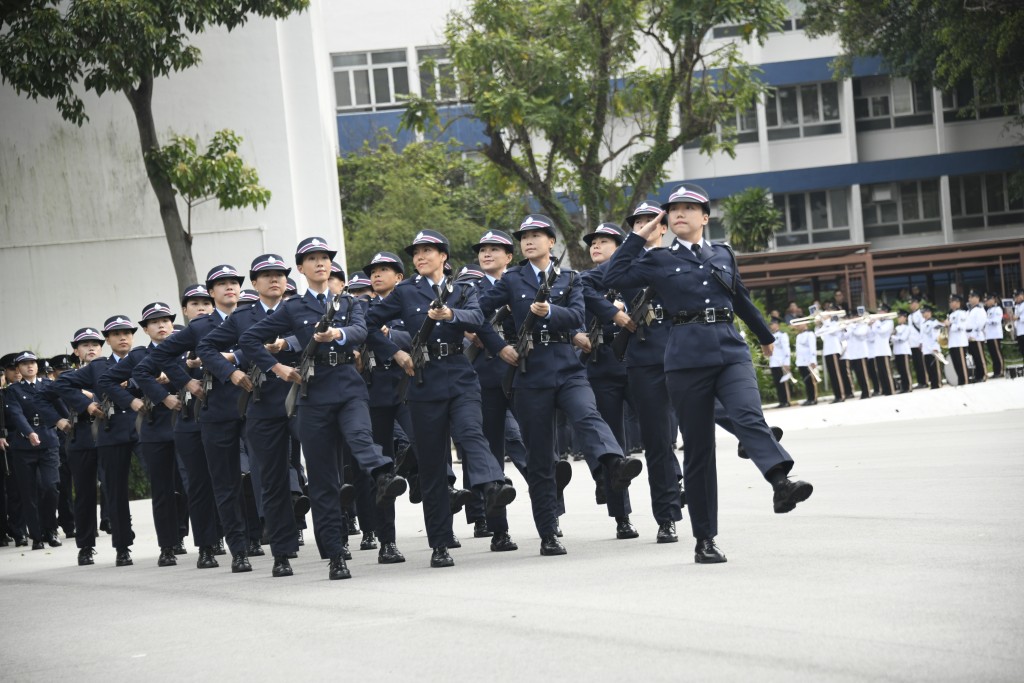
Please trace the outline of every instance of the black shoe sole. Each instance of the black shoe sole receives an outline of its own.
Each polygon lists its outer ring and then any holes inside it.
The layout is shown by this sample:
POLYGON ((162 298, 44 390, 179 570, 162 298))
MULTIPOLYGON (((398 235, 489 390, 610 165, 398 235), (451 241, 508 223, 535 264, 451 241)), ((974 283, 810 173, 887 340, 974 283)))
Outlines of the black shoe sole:
POLYGON ((176 566, 177 563, 175 562, 158 561, 158 567, 167 567, 176 566))
POLYGON ((345 484, 341 487, 339 496, 341 506, 345 508, 349 508, 355 503, 356 493, 355 487, 350 484, 345 484))
POLYGON ((674 543, 678 542, 678 536, 669 537, 665 537, 659 536, 656 542, 659 544, 663 544, 674 543))
POLYGON ((500 515, 506 507, 514 501, 517 495, 516 489, 510 486, 502 486, 491 502, 491 504, 486 507, 485 512, 488 516, 492 517, 500 515))
POLYGON ((234 564, 231 568, 232 573, 245 573, 253 571, 251 565, 239 566, 234 566, 234 564))
POLYGON ((342 580, 351 578, 351 572, 347 570, 342 573, 329 573, 329 580, 342 580))
POLYGON ((567 554, 567 550, 563 548, 554 550, 542 548, 540 552, 540 556, 559 556, 567 554))
POLYGON ((634 530, 627 532, 616 532, 616 538, 620 540, 625 540, 637 538, 639 537, 639 532, 634 530))
POLYGON ((794 489, 790 496, 774 507, 776 514, 782 514, 787 513, 795 509, 796 505, 807 500, 813 492, 813 486, 809 483, 803 482, 804 484, 794 489))
POLYGON ((213 564, 198 564, 197 562, 197 569, 208 569, 219 568, 219 563, 213 564))
POLYGON ((379 506, 392 503, 406 491, 408 487, 407 481, 399 477, 395 477, 389 481, 386 488, 382 491, 378 491, 377 504, 379 506))
POLYGON ((631 459, 624 459, 622 463, 618 468, 616 472, 616 476, 612 483, 613 490, 622 491, 629 487, 632 480, 639 476, 643 469, 643 463, 638 459, 629 458, 631 459))
POLYGON ((288 566, 288 568, 282 570, 275 567, 272 571, 272 577, 277 578, 293 576, 294 572, 292 568, 288 566))
POLYGON ((711 564, 724 563, 728 561, 724 556, 720 557, 711 558, 695 554, 695 563, 702 564, 711 564))
POLYGON ((311 504, 309 498, 306 496, 298 496, 293 503, 293 512, 297 519, 303 517, 311 510, 311 504))
POLYGON ((454 560, 450 558, 449 559, 436 561, 431 558, 430 565, 431 568, 439 568, 454 567, 454 560))
POLYGON ((513 542, 505 543, 498 545, 491 544, 490 549, 493 552, 509 552, 518 550, 518 545, 513 542))
POLYGON ((404 563, 406 560, 402 554, 397 556, 378 556, 378 564, 393 564, 404 563))
POLYGON ((556 463, 555 472, 555 478, 557 499, 562 499, 564 490, 570 482, 572 478, 572 465, 568 462, 564 460, 560 460, 556 463))

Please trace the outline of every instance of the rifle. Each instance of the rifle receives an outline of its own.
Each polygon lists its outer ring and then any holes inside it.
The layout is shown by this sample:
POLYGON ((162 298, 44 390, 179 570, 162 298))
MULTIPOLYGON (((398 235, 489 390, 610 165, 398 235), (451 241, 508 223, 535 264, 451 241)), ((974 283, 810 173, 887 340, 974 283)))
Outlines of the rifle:
MULTIPOLYGON (((323 333, 330 327, 336 314, 340 308, 341 298, 345 292, 337 295, 331 299, 323 316, 315 327, 314 332, 302 353, 298 368, 301 379, 302 398, 308 396, 308 383, 315 373, 315 360, 318 344, 314 337, 316 333, 323 333)), ((286 414, 290 418, 294 413, 300 387, 300 384, 293 384, 285 400, 286 414)))
MULTIPOLYGON (((630 319, 636 326, 636 332, 639 341, 644 341, 646 337, 643 329, 656 318, 651 306, 655 291, 649 286, 640 291, 630 304, 630 319)), ((620 362, 624 360, 628 343, 634 333, 625 327, 620 329, 612 342, 612 348, 617 358, 620 362)))
POLYGON ((104 396, 99 404, 101 415, 95 417, 91 426, 91 430, 94 441, 98 441, 98 421, 104 421, 104 431, 107 432, 111 431, 111 426, 110 419, 115 412, 115 407, 112 401, 108 396, 104 396))
MULTIPOLYGON (((518 357, 517 366, 510 366, 506 372, 502 382, 502 388, 507 397, 512 395, 512 384, 517 370, 524 375, 526 371, 526 359, 534 345, 532 333, 539 317, 530 310, 517 332, 517 338, 515 347, 518 357)), ((549 274, 542 282, 533 303, 542 303, 548 301, 552 286, 561 272, 560 265, 567 251, 563 251, 561 255, 552 263, 549 274)))
MULTIPOLYGON (((596 314, 587 332, 588 339, 591 350, 581 354, 581 360, 584 365, 588 362, 592 362, 596 363, 598 358, 597 352, 597 348, 603 341, 603 325, 596 314)), ((616 290, 608 290, 604 296, 606 300, 613 303, 617 299, 619 295, 616 290)))
POLYGON ((204 369, 201 381, 203 395, 198 399, 201 409, 204 410, 208 408, 208 400, 211 389, 212 390, 214 378, 211 372, 204 369))
POLYGON ((144 396, 143 401, 143 406, 138 412, 136 417, 135 426, 137 435, 141 430, 143 416, 148 416, 146 421, 147 425, 153 425, 155 421, 155 416, 154 405, 150 398, 144 396))
POLYGON ((237 404, 240 417, 245 417, 250 399, 255 403, 259 403, 261 399, 261 389, 262 385, 266 379, 266 375, 258 367, 255 363, 252 363, 246 374, 253 387, 252 391, 248 392, 243 389, 240 393, 239 399, 237 404))
MULTIPOLYGON (((426 316, 412 341, 411 355, 414 367, 414 375, 417 386, 422 385, 424 381, 422 372, 425 365, 429 360, 429 352, 427 346, 427 341, 436 321, 426 316)), ((430 305, 430 309, 439 309, 444 307, 449 296, 453 290, 453 282, 451 278, 446 276, 439 285, 433 286, 436 296, 430 305)), ((399 400, 404 402, 406 397, 408 385, 408 374, 401 378, 398 388, 399 400)))
MULTIPOLYGON (((511 310, 509 306, 505 305, 495 311, 488 322, 500 335, 503 322, 511 315, 511 310)), ((472 366, 482 349, 474 344, 467 349, 465 354, 472 366)), ((492 357, 488 351, 488 358, 492 357)))

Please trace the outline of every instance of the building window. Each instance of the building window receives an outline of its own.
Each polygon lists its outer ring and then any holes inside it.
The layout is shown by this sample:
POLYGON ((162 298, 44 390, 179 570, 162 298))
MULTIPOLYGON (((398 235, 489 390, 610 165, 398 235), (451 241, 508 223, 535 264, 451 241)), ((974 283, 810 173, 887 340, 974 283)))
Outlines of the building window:
POLYGON ((967 80, 959 82, 953 91, 942 93, 943 118, 946 123, 951 122, 1018 115, 1021 111, 1020 101, 1021 93, 1019 84, 1015 87, 1009 79, 1002 79, 983 91, 979 91, 973 82, 967 80))
POLYGON ((768 140, 775 140, 836 134, 841 132, 838 84, 834 82, 779 87, 770 91, 765 101, 768 140))
POLYGON ((784 218, 784 225, 775 236, 777 247, 790 247, 850 240, 848 200, 848 188, 836 188, 835 189, 814 191, 804 193, 774 194, 773 199, 776 208, 784 218))
MULTIPOLYGON (((804 12, 804 2, 800 0, 785 0, 787 13, 778 32, 787 32, 797 30, 803 30, 804 26, 803 16, 804 12)), ((741 24, 739 25, 720 25, 712 28, 712 36, 716 39, 730 38, 744 35, 751 30, 750 25, 741 24)))
POLYGON ((963 230, 979 228, 1024 224, 1024 198, 1014 196, 1011 190, 1009 173, 991 173, 982 175, 950 176, 950 189, 952 224, 954 230, 963 230))
POLYGON ((908 181, 861 186, 862 214, 866 239, 936 232, 941 232, 939 182, 936 178, 917 181, 908 181))
POLYGON ((336 95, 336 107, 339 112, 374 111, 399 108, 405 105, 401 97, 409 94, 409 81, 406 51, 402 49, 388 51, 348 53, 331 55, 336 95))
MULTIPOLYGON (((757 123, 757 116, 756 107, 752 105, 744 110, 738 110, 730 117, 721 123, 716 124, 715 134, 720 143, 723 137, 723 124, 734 129, 737 144, 758 142, 759 138, 757 123)), ((699 149, 701 145, 701 138, 699 137, 684 144, 684 149, 699 149)))
POLYGON ((932 125, 932 91, 930 86, 917 83, 905 78, 891 78, 886 75, 853 79, 854 106, 857 132, 920 125, 932 125))
POLYGON ((460 99, 452 62, 445 47, 423 47, 417 49, 417 59, 419 70, 421 93, 423 97, 433 99, 437 101, 456 102, 460 99))

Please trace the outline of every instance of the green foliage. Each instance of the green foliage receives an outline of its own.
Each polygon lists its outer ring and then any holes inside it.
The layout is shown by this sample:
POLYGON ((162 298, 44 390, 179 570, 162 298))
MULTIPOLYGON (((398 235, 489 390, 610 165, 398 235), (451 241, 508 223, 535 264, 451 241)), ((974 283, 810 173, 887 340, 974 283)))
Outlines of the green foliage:
POLYGON ((405 258, 403 250, 418 230, 426 228, 441 231, 451 241, 451 264, 457 268, 466 263, 477 263, 471 247, 486 229, 515 230, 528 208, 522 192, 488 165, 464 157, 456 143, 421 142, 408 145, 399 151, 394 140, 383 129, 374 143, 366 142, 361 150, 338 158, 338 169, 349 272, 360 269, 380 250, 392 251, 405 258))
POLYGON ((723 223, 727 231, 730 244, 737 250, 743 252, 761 252, 768 248, 770 238, 783 226, 783 217, 773 203, 769 191, 763 188, 751 187, 722 200, 723 216, 723 223))
POLYGON ((139 457, 133 457, 130 462, 130 466, 128 486, 130 500, 136 500, 150 498, 152 494, 150 482, 139 457))
POLYGON ((197 140, 187 136, 172 135, 170 141, 147 155, 185 201, 188 208, 188 234, 191 235, 191 214, 194 207, 216 198, 221 209, 265 207, 271 198, 271 192, 260 185, 257 170, 247 165, 237 153, 238 147, 243 139, 231 130, 226 129, 215 132, 205 152, 198 153, 197 140))
POLYGON ((53 99, 59 112, 66 120, 80 125, 88 119, 80 94, 81 88, 102 95, 108 91, 128 92, 138 87, 141 82, 196 66, 201 60, 200 50, 191 43, 194 36, 212 25, 232 29, 245 24, 250 15, 280 18, 308 7, 308 0, 28 0, 4 13, 5 31, 0 34, 0 75, 3 81, 31 98, 53 99))
MULTIPOLYGON (((522 191, 531 194, 565 234, 578 264, 586 258, 578 242, 583 233, 604 220, 621 220, 633 195, 644 196, 661 185, 666 161, 688 141, 701 139, 703 151, 732 151, 735 140, 728 129, 720 140, 715 126, 733 119, 737 110, 748 106, 766 89, 753 68, 743 61, 738 42, 706 47, 705 40, 715 24, 744 24, 744 39, 761 41, 781 24, 786 6, 775 0, 473 0, 465 12, 451 14, 445 34, 461 96, 472 105, 473 116, 483 123, 487 139, 479 151, 522 191), (572 216, 560 199, 563 192, 581 208, 579 216, 572 216), (640 54, 653 55, 658 68, 637 67, 640 54)), ((412 97, 403 124, 419 131, 441 123, 437 101, 412 97)))

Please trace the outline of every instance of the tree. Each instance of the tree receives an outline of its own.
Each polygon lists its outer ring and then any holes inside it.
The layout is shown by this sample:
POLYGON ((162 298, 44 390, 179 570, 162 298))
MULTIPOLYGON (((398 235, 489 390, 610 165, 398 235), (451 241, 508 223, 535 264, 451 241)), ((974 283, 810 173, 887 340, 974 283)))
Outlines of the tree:
POLYGON ((768 190, 753 186, 722 200, 723 222, 729 238, 729 243, 739 252, 761 252, 768 249, 770 239, 783 225, 782 215, 774 205, 768 190))
POLYGON ((346 249, 349 267, 353 272, 368 263, 381 250, 395 251, 408 263, 402 247, 409 244, 418 230, 428 228, 441 231, 451 242, 451 261, 454 268, 477 260, 471 246, 487 228, 515 230, 527 209, 526 197, 485 163, 465 159, 455 143, 421 142, 408 145, 399 151, 395 141, 383 130, 376 142, 366 142, 361 150, 338 157, 338 169, 342 209, 345 217, 346 249))
MULTIPOLYGON (((1024 6, 1017 0, 806 0, 805 5, 805 30, 812 36, 837 34, 845 52, 836 63, 839 76, 851 74, 853 58, 861 56, 881 56, 889 69, 896 75, 932 83, 941 90, 954 91, 961 84, 974 82, 976 96, 971 105, 992 100, 997 90, 1009 96, 997 101, 1015 103, 1019 102, 1024 76, 1024 6)), ((1024 123, 1018 115, 1017 125, 1024 123)))
MULTIPOLYGON (((473 0, 466 13, 452 13, 445 34, 460 96, 471 104, 473 116, 482 124, 485 140, 478 151, 534 199, 560 227, 576 264, 586 262, 580 236, 604 220, 622 218, 632 196, 643 196, 663 183, 665 164, 687 142, 698 140, 703 151, 734 151, 734 118, 766 89, 753 68, 743 61, 739 43, 730 42, 711 47, 705 43, 713 25, 742 25, 740 41, 763 41, 769 32, 780 27, 786 7, 775 0, 473 0)), ((411 98, 402 123, 421 131, 440 125, 445 111, 429 96, 411 98)))
POLYGON ((80 87, 101 96, 111 90, 127 97, 135 116, 145 170, 157 200, 178 283, 182 287, 197 280, 191 250, 191 235, 183 229, 172 183, 156 162, 160 148, 152 103, 154 80, 200 64, 202 52, 192 44, 192 37, 213 26, 231 30, 245 24, 250 16, 282 18, 309 5, 305 0, 19 0, 3 9, 4 32, 0 34, 0 78, 18 92, 34 100, 51 99, 64 119, 80 126, 88 119, 79 93, 80 87))
POLYGON ((192 243, 192 208, 216 198, 221 209, 266 206, 271 197, 271 192, 259 184, 258 174, 254 168, 246 165, 236 152, 243 139, 232 131, 225 129, 215 133, 206 151, 201 154, 197 151, 197 141, 189 136, 173 135, 170 142, 149 153, 153 161, 187 204, 186 241, 192 243))

